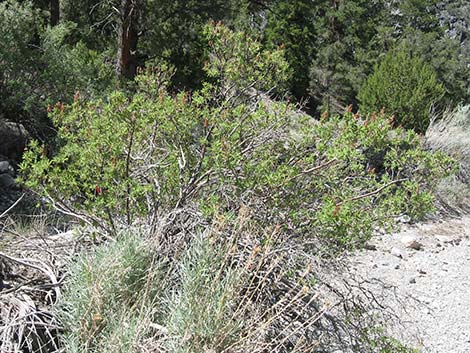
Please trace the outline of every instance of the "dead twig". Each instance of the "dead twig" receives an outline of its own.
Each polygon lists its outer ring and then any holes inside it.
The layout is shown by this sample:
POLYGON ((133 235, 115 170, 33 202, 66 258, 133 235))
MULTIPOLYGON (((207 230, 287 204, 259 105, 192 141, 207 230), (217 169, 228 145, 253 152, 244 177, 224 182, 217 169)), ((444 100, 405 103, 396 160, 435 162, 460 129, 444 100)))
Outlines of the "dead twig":
POLYGON ((409 179, 403 178, 401 179, 395 180, 385 185, 384 185, 378 189, 371 192, 370 192, 356 196, 340 202, 336 204, 336 207, 339 207, 348 202, 350 202, 358 200, 372 196, 376 195, 383 191, 385 189, 395 184, 408 180, 409 179))
POLYGON ((24 192, 9 208, 0 215, 0 219, 7 215, 9 211, 10 211, 22 200, 25 195, 24 192))
POLYGON ((50 268, 45 264, 39 260, 35 260, 43 266, 43 267, 38 266, 25 261, 25 259, 20 259, 12 257, 1 252, 0 253, 0 257, 15 263, 32 268, 38 271, 44 273, 51 281, 52 286, 53 284, 53 289, 56 295, 55 301, 57 301, 60 295, 59 282, 57 278, 50 268))

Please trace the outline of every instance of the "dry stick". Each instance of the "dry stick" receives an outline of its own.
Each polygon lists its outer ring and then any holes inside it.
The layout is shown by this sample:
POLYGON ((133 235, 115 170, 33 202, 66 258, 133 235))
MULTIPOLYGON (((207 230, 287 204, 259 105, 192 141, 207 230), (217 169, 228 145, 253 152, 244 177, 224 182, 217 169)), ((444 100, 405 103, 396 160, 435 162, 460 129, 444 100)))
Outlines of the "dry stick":
MULTIPOLYGON (((330 306, 325 308, 319 312, 315 315, 313 315, 304 322, 304 325, 302 325, 297 328, 287 336, 284 337, 277 345, 273 350, 274 351, 275 351, 283 345, 291 337, 302 329, 308 329, 321 319, 324 315, 333 305, 330 306)), ((280 336, 278 335, 279 336, 274 339, 276 339, 280 336)))
MULTIPOLYGON (((269 312, 269 313, 273 313, 273 317, 268 317, 266 322, 262 323, 264 327, 268 327, 287 310, 289 309, 290 305, 296 301, 302 296, 302 292, 299 292, 290 300, 283 306, 279 312, 275 312, 274 309, 276 309, 286 302, 287 300, 283 300, 287 295, 274 305, 269 312)), ((249 333, 245 336, 241 338, 222 351, 223 352, 227 352, 234 347, 239 344, 240 344, 259 332, 259 329, 254 329, 249 333)), ((255 324, 256 323, 260 322, 268 313, 268 310, 255 320, 255 324)), ((294 292, 291 289, 288 293, 294 292)))
MULTIPOLYGON (((107 216, 109 221, 114 235, 117 235, 117 229, 114 222, 111 212, 108 206, 105 208, 107 216)), ((126 208, 127 206, 128 197, 126 200, 126 208)))
POLYGON ((11 210, 20 202, 25 195, 24 193, 23 193, 20 198, 19 198, 5 211, 0 215, 0 218, 2 218, 11 210))
MULTIPOLYGON (((314 315, 310 316, 303 324, 293 330, 290 334, 285 336, 277 345, 274 350, 275 352, 278 347, 280 347, 291 337, 302 329, 308 328, 321 319, 327 311, 328 311, 335 305, 331 304, 318 312, 314 315)), ((316 299, 319 297, 319 293, 315 294, 310 299, 305 305, 307 307, 316 299)), ((300 312, 295 319, 284 328, 283 332, 286 332, 286 329, 294 324, 295 320, 297 320, 300 316, 300 312)), ((274 341, 281 338, 282 330, 274 339, 274 341)))
POLYGON ((178 209, 184 202, 185 195, 184 184, 184 174, 185 168, 187 164, 186 158, 182 147, 180 144, 179 146, 181 157, 177 158, 179 169, 179 182, 180 186, 179 191, 179 198, 175 206, 175 209, 178 209))
POLYGON ((317 166, 311 168, 300 172, 302 174, 308 174, 312 172, 315 172, 322 169, 327 167, 331 165, 332 164, 336 163, 338 160, 335 158, 333 158, 333 159, 321 165, 317 166))
POLYGON ((15 292, 20 289, 28 285, 32 284, 35 280, 29 280, 29 281, 22 283, 16 286, 6 290, 0 291, 0 295, 3 295, 8 294, 14 292, 15 292))
POLYGON ((344 203, 354 201, 371 196, 378 194, 385 189, 395 184, 408 180, 409 179, 403 178, 401 179, 395 180, 385 185, 374 191, 360 195, 357 196, 349 199, 347 199, 336 204, 336 207, 341 207, 344 203))
POLYGON ((320 170, 327 168, 332 165, 339 161, 335 158, 334 158, 329 161, 325 162, 325 163, 318 166, 313 167, 306 170, 301 171, 300 173, 288 179, 287 181, 291 181, 303 175, 319 171, 320 170))
MULTIPOLYGON (((111 240, 115 240, 114 238, 108 235, 110 233, 110 229, 106 227, 102 224, 97 219, 90 215, 82 214, 72 210, 62 202, 56 202, 50 195, 46 194, 46 197, 52 205, 54 209, 61 213, 81 220, 87 224, 92 227, 96 225, 97 226, 102 229, 106 233, 101 233, 106 239, 111 240)), ((114 223, 110 220, 112 227, 114 227, 114 223)))
MULTIPOLYGON (((19 264, 35 269, 45 274, 51 280, 53 287, 54 285, 54 290, 56 294, 56 300, 58 299, 60 294, 58 286, 56 286, 60 283, 58 282, 56 277, 49 268, 49 270, 48 270, 35 265, 24 261, 25 260, 15 258, 0 252, 0 257, 19 264)), ((43 263, 38 260, 36 261, 40 262, 44 267, 48 267, 43 263)))
POLYGON ((67 207, 61 202, 56 202, 51 196, 47 194, 46 197, 49 201, 53 208, 57 210, 59 212, 66 215, 77 218, 81 220, 90 226, 93 226, 93 224, 90 220, 86 218, 86 215, 80 214, 67 209, 67 207))
MULTIPOLYGON (((231 320, 237 316, 237 313, 242 311, 242 306, 249 301, 252 301, 256 294, 257 296, 255 302, 258 300, 261 294, 260 290, 263 285, 268 277, 274 269, 274 267, 270 267, 272 268, 268 268, 264 276, 259 282, 255 289, 253 290, 251 294, 247 296, 245 295, 240 302, 237 308, 234 312, 230 320, 231 320)), ((259 272, 264 262, 265 256, 268 256, 267 248, 258 263, 258 267, 255 273, 259 272)), ((280 298, 282 299, 272 307, 270 311, 274 312, 274 308, 281 305, 284 301, 284 298, 280 298)), ((268 313, 266 310, 261 316, 256 319, 256 322, 260 322, 268 313)), ((254 274, 248 287, 251 287, 256 277, 254 274)), ((251 260, 255 261, 256 254, 251 260)), ((289 290, 285 297, 292 291, 289 290)), ((252 254, 251 253, 250 258, 252 254)))
MULTIPOLYGON (((207 145, 212 133, 214 126, 211 126, 207 131, 205 138, 205 142, 202 147, 197 164, 194 170, 191 174, 190 179, 187 184, 183 189, 180 198, 176 204, 175 208, 181 207, 184 202, 201 187, 206 184, 204 183, 200 184, 200 180, 201 181, 212 172, 211 169, 198 178, 198 176, 202 169, 202 165, 206 155, 207 145)), ((184 158, 183 150, 181 152, 184 158)))
MULTIPOLYGON (((14 231, 7 229, 6 229, 2 232, 8 233, 17 237, 21 239, 30 245, 35 247, 42 251, 44 251, 48 253, 49 255, 53 256, 53 254, 50 250, 46 249, 33 241, 22 235, 14 231)), ((44 244, 45 247, 49 247, 51 245, 42 237, 40 237, 40 238, 44 244)))
MULTIPOLYGON (((268 268, 263 278, 259 282, 254 289, 249 295, 245 295, 240 302, 233 314, 231 319, 235 318, 238 312, 242 310, 246 300, 247 303, 252 300, 264 282, 272 272, 272 268, 268 268)), ((256 279, 255 273, 260 272, 264 262, 264 256, 266 253, 262 255, 262 258, 258 261, 258 265, 253 274, 247 288, 250 288, 254 283, 256 279)), ((247 260, 254 262, 256 258, 256 254, 252 252, 247 260)), ((249 266, 245 265, 245 269, 249 266)))

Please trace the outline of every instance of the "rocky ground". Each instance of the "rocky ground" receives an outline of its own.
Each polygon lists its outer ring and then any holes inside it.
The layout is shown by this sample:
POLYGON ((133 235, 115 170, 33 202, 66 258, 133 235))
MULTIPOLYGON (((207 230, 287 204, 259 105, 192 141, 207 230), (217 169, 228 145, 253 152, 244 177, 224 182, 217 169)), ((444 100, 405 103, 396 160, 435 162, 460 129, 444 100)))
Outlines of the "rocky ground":
POLYGON ((422 352, 431 353, 470 353, 470 215, 462 218, 442 220, 434 223, 405 226, 401 233, 380 235, 373 238, 367 248, 356 253, 348 260, 351 276, 367 279, 366 286, 379 298, 384 298, 384 306, 398 318, 391 329, 393 335, 397 338, 422 352))

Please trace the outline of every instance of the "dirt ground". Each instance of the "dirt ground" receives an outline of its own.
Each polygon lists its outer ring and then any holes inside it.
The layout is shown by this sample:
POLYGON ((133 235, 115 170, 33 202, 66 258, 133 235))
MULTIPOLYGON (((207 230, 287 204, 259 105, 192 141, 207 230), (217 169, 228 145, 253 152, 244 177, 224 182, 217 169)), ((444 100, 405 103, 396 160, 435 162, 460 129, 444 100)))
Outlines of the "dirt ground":
POLYGON ((443 220, 433 223, 405 226, 401 232, 394 234, 386 234, 377 236, 371 240, 368 249, 361 250, 349 258, 349 271, 351 275, 367 279, 367 287, 379 297, 385 298, 383 304, 396 315, 397 321, 390 325, 390 331, 397 338, 422 352, 431 353, 470 353, 470 215, 461 218, 443 220))

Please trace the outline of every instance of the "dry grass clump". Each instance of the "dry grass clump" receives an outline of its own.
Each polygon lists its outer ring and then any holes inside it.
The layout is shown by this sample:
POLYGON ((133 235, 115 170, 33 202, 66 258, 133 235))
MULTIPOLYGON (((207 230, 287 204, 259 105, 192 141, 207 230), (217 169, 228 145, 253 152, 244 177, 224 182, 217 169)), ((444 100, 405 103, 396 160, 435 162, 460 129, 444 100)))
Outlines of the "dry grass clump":
POLYGON ((59 327, 56 319, 47 308, 38 306, 30 295, 23 293, 19 294, 14 292, 1 293, 0 304, 0 352, 34 352, 39 353, 54 352, 59 350, 57 339, 57 335, 59 327))
POLYGON ((365 314, 372 304, 364 295, 355 295, 351 284, 329 285, 319 273, 320 261, 304 252, 305 244, 283 233, 279 226, 261 228, 251 220, 250 210, 243 206, 236 215, 219 217, 209 226, 200 214, 188 208, 167 215, 156 232, 147 232, 144 227, 121 234, 115 242, 105 244, 90 252, 81 255, 68 265, 70 274, 65 284, 64 295, 57 311, 65 331, 61 343, 67 352, 167 352, 172 353, 221 352, 330 352, 347 347, 358 352, 378 351, 371 344, 370 328, 376 323, 375 319, 365 314))
POLYGON ((447 152, 457 159, 460 163, 460 169, 459 174, 462 181, 466 183, 470 183, 470 105, 459 107, 451 112, 446 112, 442 118, 433 122, 426 133, 426 140, 427 144, 430 148, 443 150, 447 152))
POLYGON ((459 162, 459 172, 457 176, 451 176, 441 181, 437 189, 437 197, 441 210, 445 213, 457 214, 470 212, 470 128, 470 105, 459 107, 451 112, 446 112, 442 119, 434 121, 426 132, 426 143, 428 147, 434 150, 441 150, 447 152, 459 162))
POLYGON ((152 302, 160 292, 160 271, 154 262, 151 251, 144 247, 145 243, 132 234, 124 234, 114 242, 104 246, 100 246, 90 253, 84 253, 69 264, 69 277, 64 286, 64 297, 57 308, 60 320, 65 331, 63 338, 67 352, 132 352, 136 349, 135 345, 145 336, 149 323, 149 318, 153 310, 152 302))

